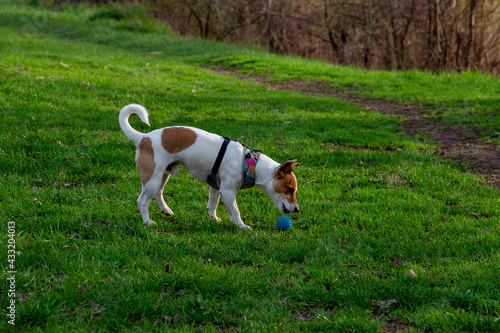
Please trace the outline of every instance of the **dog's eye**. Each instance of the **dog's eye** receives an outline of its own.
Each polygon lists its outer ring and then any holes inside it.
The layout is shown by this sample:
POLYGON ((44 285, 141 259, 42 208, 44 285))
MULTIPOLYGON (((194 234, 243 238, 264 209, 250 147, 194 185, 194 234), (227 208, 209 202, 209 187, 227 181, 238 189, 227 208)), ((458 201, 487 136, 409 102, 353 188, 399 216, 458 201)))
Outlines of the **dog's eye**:
POLYGON ((295 189, 293 188, 288 188, 289 195, 290 194, 292 194, 293 195, 295 191, 295 189))

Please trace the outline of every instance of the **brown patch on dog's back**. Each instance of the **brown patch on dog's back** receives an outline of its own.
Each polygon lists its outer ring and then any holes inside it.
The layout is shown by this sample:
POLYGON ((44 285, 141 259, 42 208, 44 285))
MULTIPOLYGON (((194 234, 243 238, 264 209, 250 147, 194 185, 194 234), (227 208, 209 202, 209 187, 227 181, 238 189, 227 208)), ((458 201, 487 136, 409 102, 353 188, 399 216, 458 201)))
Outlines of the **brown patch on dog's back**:
POLYGON ((153 174, 156 166, 154 159, 154 152, 151 139, 145 136, 141 141, 139 147, 139 152, 136 159, 136 166, 140 174, 142 184, 145 185, 149 181, 153 174))
POLYGON ((170 127, 166 128, 162 131, 161 140, 162 147, 168 152, 173 154, 178 153, 188 148, 196 142, 197 134, 193 130, 183 127, 170 127))

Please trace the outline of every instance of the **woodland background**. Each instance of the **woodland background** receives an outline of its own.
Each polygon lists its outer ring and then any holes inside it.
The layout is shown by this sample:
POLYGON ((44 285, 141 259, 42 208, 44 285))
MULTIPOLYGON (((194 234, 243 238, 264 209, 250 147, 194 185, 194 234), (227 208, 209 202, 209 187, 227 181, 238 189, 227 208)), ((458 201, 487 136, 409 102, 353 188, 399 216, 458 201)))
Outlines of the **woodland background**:
POLYGON ((351 65, 363 68, 396 70, 417 69, 435 71, 453 71, 474 70, 500 75, 500 0, 142 0, 158 18, 165 21, 182 36, 190 35, 208 39, 263 47, 274 53, 298 55, 309 58, 322 59, 336 64, 351 65))

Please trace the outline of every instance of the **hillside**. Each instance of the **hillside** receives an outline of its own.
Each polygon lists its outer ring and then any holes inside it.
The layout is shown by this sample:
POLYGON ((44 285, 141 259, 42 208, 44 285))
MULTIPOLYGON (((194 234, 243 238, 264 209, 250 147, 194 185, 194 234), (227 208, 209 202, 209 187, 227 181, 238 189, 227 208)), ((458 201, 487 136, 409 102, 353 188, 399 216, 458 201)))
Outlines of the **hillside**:
POLYGON ((420 118, 473 133, 476 144, 497 147, 500 142, 500 79, 477 73, 445 74, 369 71, 261 52, 197 39, 183 39, 152 19, 139 7, 60 6, 48 9, 0 1, 0 216, 5 232, 1 243, 15 245, 14 252, 0 251, 3 281, 15 275, 15 296, 10 297, 11 282, 0 286, 1 332, 124 331, 355 331, 374 332, 419 331, 494 332, 500 331, 500 253, 500 197, 497 189, 463 162, 456 163, 433 153, 440 147, 422 130, 407 134, 404 112, 380 112, 362 103, 381 99, 395 108, 418 107, 420 118), (142 132, 173 125, 193 126, 241 141, 280 162, 297 158, 298 199, 302 212, 292 215, 293 229, 283 233, 276 229, 276 219, 281 215, 264 192, 252 188, 238 193, 238 204, 244 221, 254 229, 244 234, 232 224, 222 203, 218 211, 221 222, 210 220, 206 211, 209 186, 196 181, 184 168, 166 184, 165 199, 176 215, 164 216, 153 201, 148 210, 157 227, 143 227, 136 201, 142 187, 134 162, 135 146, 125 136, 118 125, 118 112, 129 103, 143 104, 148 110, 151 127, 131 118, 132 126, 142 132), (15 300, 15 326, 8 323, 8 305, 15 300))

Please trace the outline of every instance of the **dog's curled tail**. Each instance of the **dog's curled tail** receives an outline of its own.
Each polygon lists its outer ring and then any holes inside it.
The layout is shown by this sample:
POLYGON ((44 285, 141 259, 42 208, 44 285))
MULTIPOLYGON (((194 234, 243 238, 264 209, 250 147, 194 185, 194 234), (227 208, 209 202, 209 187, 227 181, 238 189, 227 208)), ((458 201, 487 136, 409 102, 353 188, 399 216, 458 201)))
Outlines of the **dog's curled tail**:
POLYGON ((143 106, 136 104, 131 104, 126 106, 120 111, 119 118, 120 127, 127 137, 128 139, 132 141, 138 145, 144 136, 145 134, 139 132, 131 127, 128 120, 130 115, 134 114, 138 115, 143 122, 150 126, 148 118, 148 114, 146 110, 143 106))

